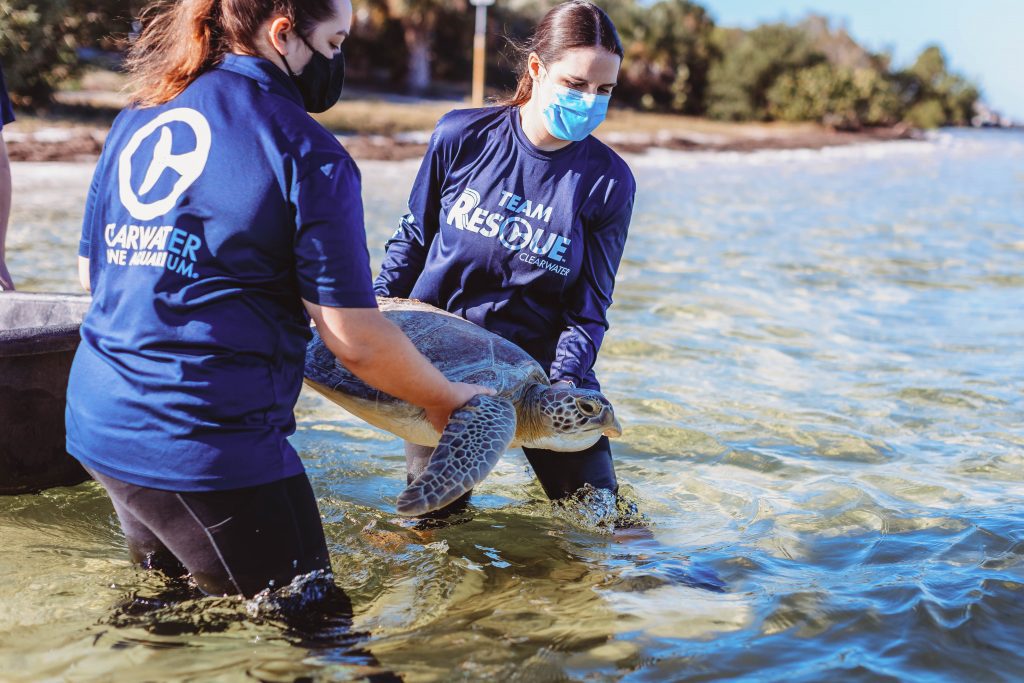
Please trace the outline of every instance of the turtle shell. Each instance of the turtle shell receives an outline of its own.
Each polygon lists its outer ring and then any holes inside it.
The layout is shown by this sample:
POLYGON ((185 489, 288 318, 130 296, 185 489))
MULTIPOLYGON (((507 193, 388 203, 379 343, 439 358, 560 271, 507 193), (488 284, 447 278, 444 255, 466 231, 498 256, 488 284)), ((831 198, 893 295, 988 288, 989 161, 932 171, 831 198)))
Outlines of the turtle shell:
MULTIPOLYGON (((406 299, 378 298, 380 311, 407 335, 417 349, 451 381, 477 384, 495 389, 498 395, 517 403, 526 389, 537 383, 550 384, 541 365, 515 344, 460 317, 419 301, 406 299)), ((363 383, 338 362, 315 334, 307 349, 305 375, 307 379, 352 398, 382 404, 404 403, 363 383)))

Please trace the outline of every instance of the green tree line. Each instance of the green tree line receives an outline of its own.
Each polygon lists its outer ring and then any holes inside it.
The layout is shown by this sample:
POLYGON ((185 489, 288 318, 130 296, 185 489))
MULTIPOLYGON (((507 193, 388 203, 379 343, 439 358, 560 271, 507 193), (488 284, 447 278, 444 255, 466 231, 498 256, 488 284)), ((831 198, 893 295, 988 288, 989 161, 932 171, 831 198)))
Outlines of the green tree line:
MULTIPOLYGON (((909 68, 893 69, 889 55, 866 51, 843 28, 833 29, 826 18, 813 15, 796 24, 773 23, 746 30, 716 26, 708 7, 689 0, 659 0, 642 4, 632 0, 604 0, 599 2, 616 22, 626 53, 614 101, 634 108, 739 121, 818 121, 838 128, 851 129, 904 122, 920 127, 966 124, 980 95, 976 85, 950 70, 945 56, 938 46, 926 47, 909 68)), ((419 94, 437 90, 440 84, 465 85, 470 72, 473 10, 466 0, 355 0, 354 30, 345 51, 351 80, 419 94)), ((46 106, 57 87, 75 77, 89 57, 123 51, 143 3, 118 0, 0 0, 0 59, 16 102, 23 107, 46 106)), ((525 39, 539 18, 555 3, 551 0, 500 0, 490 9, 488 83, 496 89, 511 88, 516 78, 515 52, 508 45, 525 39)))

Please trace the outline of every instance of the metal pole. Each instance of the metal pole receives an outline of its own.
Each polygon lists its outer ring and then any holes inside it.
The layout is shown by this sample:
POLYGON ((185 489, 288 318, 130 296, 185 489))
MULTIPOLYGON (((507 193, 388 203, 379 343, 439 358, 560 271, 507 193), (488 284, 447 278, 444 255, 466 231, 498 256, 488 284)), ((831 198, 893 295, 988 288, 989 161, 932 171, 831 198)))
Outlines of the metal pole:
POLYGON ((476 6, 476 14, 475 31, 473 45, 473 70, 472 93, 472 107, 482 107, 484 99, 485 67, 486 27, 486 21, 487 5, 482 3, 478 4, 476 6))

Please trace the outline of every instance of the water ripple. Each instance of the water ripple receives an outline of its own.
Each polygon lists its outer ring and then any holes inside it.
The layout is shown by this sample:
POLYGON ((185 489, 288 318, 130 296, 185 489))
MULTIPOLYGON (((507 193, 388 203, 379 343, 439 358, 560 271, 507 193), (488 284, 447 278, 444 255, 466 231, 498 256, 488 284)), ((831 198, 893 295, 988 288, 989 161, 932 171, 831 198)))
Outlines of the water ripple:
MULTIPOLYGON (((317 492, 338 584, 353 603, 353 627, 375 659, 289 638, 278 625, 243 620, 215 633, 160 635, 109 618, 127 594, 152 596, 156 589, 130 567, 109 505, 94 485, 1 500, 0 669, 26 671, 13 681, 69 677, 129 680, 182 678, 347 680, 398 672, 409 680, 847 681, 1015 680, 1024 669, 1024 315, 1024 135, 943 132, 929 140, 828 150, 711 155, 656 154, 631 159, 640 188, 598 373, 627 430, 613 448, 626 506, 597 493, 554 506, 546 500, 521 453, 509 453, 477 490, 468 509, 440 523, 410 523, 395 516, 394 502, 404 483, 401 444, 310 393, 300 397, 296 442, 317 492)), ((17 165, 9 260, 24 289, 72 289, 81 208, 91 169, 84 165, 17 165)), ((371 255, 377 261, 403 202, 391 189, 410 184, 416 163, 363 164, 371 255)), ((187 600, 176 608, 208 627, 223 606, 187 600)))

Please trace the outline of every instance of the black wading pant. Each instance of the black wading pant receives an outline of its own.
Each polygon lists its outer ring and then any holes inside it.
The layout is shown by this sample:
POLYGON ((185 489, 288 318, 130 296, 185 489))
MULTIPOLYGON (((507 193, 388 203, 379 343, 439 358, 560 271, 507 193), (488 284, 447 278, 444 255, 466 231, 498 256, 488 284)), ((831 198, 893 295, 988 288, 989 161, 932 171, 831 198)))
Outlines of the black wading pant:
MULTIPOLYGON (((597 488, 604 488, 617 492, 618 486, 612 460, 609 438, 602 436, 594 445, 585 450, 577 452, 559 452, 540 449, 523 448, 525 454, 547 495, 551 499, 565 498, 587 484, 597 488)), ((409 483, 426 468, 433 448, 405 442, 407 469, 407 479, 409 483)), ((463 497, 458 503, 465 502, 463 497)))
POLYGON ((132 559, 147 568, 159 569, 174 577, 189 572, 203 591, 213 595, 241 594, 250 597, 269 586, 278 587, 286 585, 295 577, 318 569, 330 571, 330 562, 318 507, 307 476, 303 474, 263 485, 223 491, 197 492, 179 492, 149 488, 124 482, 90 470, 91 476, 105 488, 112 501, 126 538, 132 559))

